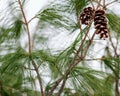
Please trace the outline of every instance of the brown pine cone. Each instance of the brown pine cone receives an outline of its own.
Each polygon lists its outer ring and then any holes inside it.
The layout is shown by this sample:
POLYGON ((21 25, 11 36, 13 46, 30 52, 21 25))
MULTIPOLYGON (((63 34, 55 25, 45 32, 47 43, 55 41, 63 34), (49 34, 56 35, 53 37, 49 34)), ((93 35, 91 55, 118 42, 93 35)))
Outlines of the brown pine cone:
POLYGON ((108 32, 107 23, 107 19, 106 19, 104 10, 97 10, 95 13, 94 19, 94 23, 96 31, 96 34, 100 34, 100 38, 102 39, 103 38, 104 39, 108 37, 108 32))
POLYGON ((93 18, 94 16, 94 11, 92 7, 86 7, 88 8, 84 8, 83 11, 80 16, 80 20, 82 24, 88 25, 93 18))

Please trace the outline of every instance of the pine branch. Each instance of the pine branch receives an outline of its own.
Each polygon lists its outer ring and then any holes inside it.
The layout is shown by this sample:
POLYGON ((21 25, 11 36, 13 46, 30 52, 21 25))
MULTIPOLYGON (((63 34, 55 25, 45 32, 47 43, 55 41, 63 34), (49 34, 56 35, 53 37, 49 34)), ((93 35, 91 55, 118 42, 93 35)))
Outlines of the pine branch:
POLYGON ((25 13, 23 9, 22 4, 20 0, 18 0, 19 5, 24 19, 25 24, 27 29, 28 39, 29 45, 28 43, 29 49, 29 53, 31 54, 32 53, 31 44, 31 40, 29 27, 26 16, 25 17, 25 13))
POLYGON ((115 81, 115 96, 120 96, 119 87, 119 78, 116 78, 115 81))
POLYGON ((64 79, 59 91, 56 96, 60 96, 66 83, 67 78, 64 79))
POLYGON ((62 77, 58 79, 53 86, 48 94, 48 96, 52 96, 53 93, 56 88, 63 79, 63 77, 62 77))
POLYGON ((36 65, 36 64, 32 58, 31 57, 32 64, 35 69, 36 73, 37 73, 37 77, 40 85, 40 88, 42 96, 45 96, 43 89, 42 79, 41 79, 38 68, 36 65))
POLYGON ((74 58, 70 64, 70 65, 66 71, 63 77, 62 77, 56 81, 55 85, 52 87, 51 91, 50 91, 48 96, 52 96, 52 95, 54 91, 58 85, 63 80, 62 86, 61 85, 60 92, 58 93, 58 95, 61 94, 62 91, 64 87, 65 83, 68 77, 68 75, 70 74, 70 72, 81 61, 81 59, 80 60, 76 61, 78 57, 80 51, 81 51, 81 48, 82 48, 89 32, 91 26, 91 22, 90 25, 88 25, 89 26, 87 31, 81 43, 80 47, 78 48, 77 53, 75 54, 74 58), (63 80, 64 79, 64 80, 63 80), (65 80, 66 79, 66 80, 65 80))
POLYGON ((115 57, 118 57, 117 51, 114 45, 110 34, 110 29, 109 31, 109 41, 111 42, 111 46, 112 46, 115 53, 115 57))
MULTIPOLYGON (((30 35, 29 24, 30 20, 29 23, 26 18, 25 13, 23 9, 22 4, 20 0, 18 0, 18 2, 20 6, 21 11, 23 16, 26 27, 28 36, 28 40, 29 52, 30 56, 29 56, 32 62, 32 64, 36 72, 38 79, 40 87, 41 93, 42 96, 46 96, 45 95, 43 91, 43 87, 42 82, 39 72, 39 71, 36 64, 32 58, 31 57, 32 51, 31 40, 30 35)), ((31 18, 31 20, 32 20, 32 19, 31 18)))
MULTIPOLYGON (((60 95, 63 89, 68 78, 68 74, 69 75, 71 70, 79 63, 83 60, 84 60, 84 59, 89 48, 92 43, 94 37, 96 33, 94 31, 94 33, 88 45, 86 52, 83 57, 79 58, 78 61, 76 63, 77 57, 79 57, 79 53, 81 49, 82 48, 86 38, 87 34, 86 33, 84 40, 83 38, 83 42, 79 48, 74 59, 73 63, 70 64, 70 66, 66 72, 65 77, 62 84, 57 96, 61 96, 60 95)), ((89 27, 88 32, 89 32, 91 25, 89 25, 89 27)))

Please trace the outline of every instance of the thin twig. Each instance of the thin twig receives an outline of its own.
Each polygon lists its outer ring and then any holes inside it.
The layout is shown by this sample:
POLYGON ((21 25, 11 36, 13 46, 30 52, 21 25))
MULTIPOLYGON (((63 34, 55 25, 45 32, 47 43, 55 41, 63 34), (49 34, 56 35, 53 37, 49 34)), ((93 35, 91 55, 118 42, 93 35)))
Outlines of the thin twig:
MULTIPOLYGON (((105 7, 100 3, 98 1, 98 0, 97 1, 93 1, 98 4, 100 5, 98 6, 105 7)), ((98 9, 97 7, 96 9, 98 9)))
POLYGON ((95 10, 97 10, 101 5, 104 6, 101 4, 101 0, 98 1, 98 0, 97 1, 98 4, 95 10))
POLYGON ((33 70, 35 71, 35 69, 28 68, 24 66, 23 67, 24 69, 33 70))
POLYGON ((53 93, 56 88, 63 79, 63 77, 62 77, 58 79, 53 86, 48 94, 48 96, 52 96, 53 93))
POLYGON ((40 88, 42 96, 45 96, 43 89, 42 79, 41 79, 38 68, 37 68, 36 64, 33 59, 31 59, 32 63, 32 64, 34 67, 37 74, 37 76, 40 86, 40 88))
POLYGON ((75 56, 74 58, 75 60, 78 55, 81 49, 82 48, 87 37, 91 26, 91 24, 90 24, 86 33, 85 36, 82 41, 80 46, 79 47, 75 56))
POLYGON ((119 78, 115 78, 115 96, 120 96, 119 87, 119 78))
MULTIPOLYGON (((34 35, 33 33, 32 44, 32 50, 33 50, 35 46, 34 43, 35 45, 35 41, 37 34, 37 29, 38 29, 40 25, 39 26, 39 22, 37 22, 37 25, 34 32, 33 31, 34 35)), ((30 23, 30 21, 27 22, 30 23)))
POLYGON ((110 34, 110 30, 108 34, 109 34, 109 39, 111 43, 111 47, 112 46, 115 53, 116 58, 118 56, 117 51, 113 43, 112 38, 110 34))
POLYGON ((82 27, 80 22, 80 18, 78 18, 78 23, 80 31, 82 31, 82 27))
POLYGON ((104 60, 106 58, 96 58, 94 59, 84 59, 84 61, 88 61, 99 60, 104 60))
POLYGON ((65 85, 67 79, 68 78, 64 79, 59 91, 56 96, 60 96, 65 85))
POLYGON ((106 0, 103 0, 103 5, 105 8, 106 2, 106 0))
POLYGON ((116 47, 115 45, 115 50, 117 50, 119 41, 117 37, 115 38, 117 38, 116 47))
POLYGON ((28 22, 28 24, 34 19, 38 16, 36 14, 35 16, 31 18, 28 22))
MULTIPOLYGON (((116 0, 111 2, 107 4, 102 5, 105 6, 102 8, 106 10, 107 6, 108 6, 116 2, 116 0)), ((104 1, 105 1, 106 0, 104 0, 104 1)))
POLYGON ((105 5, 107 8, 107 6, 116 2, 118 1, 116 0, 113 1, 105 5))
POLYGON ((24 21, 26 25, 28 37, 28 41, 29 45, 28 43, 29 49, 29 53, 31 54, 32 53, 31 46, 31 39, 30 35, 29 26, 26 18, 25 13, 23 9, 22 4, 20 0, 18 0, 18 2, 20 6, 21 11, 24 19, 24 21))
MULTIPOLYGON (((96 32, 95 31, 92 37, 90 41, 89 39, 89 43, 86 49, 88 50, 93 41, 93 40, 95 36, 96 32)), ((87 52, 86 50, 84 56, 85 56, 86 56, 87 52)), ((85 57, 84 57, 84 58, 85 58, 85 57)))
POLYGON ((99 3, 98 4, 99 6, 98 5, 96 9, 100 8, 98 7, 100 6, 104 9, 106 10, 106 7, 118 1, 115 0, 107 4, 104 3, 106 3, 105 0, 104 0, 102 5, 100 2, 102 1, 97 1, 99 0, 93 2, 99 3))
POLYGON ((95 7, 93 3, 93 0, 90 0, 90 2, 94 10, 95 10, 95 7))

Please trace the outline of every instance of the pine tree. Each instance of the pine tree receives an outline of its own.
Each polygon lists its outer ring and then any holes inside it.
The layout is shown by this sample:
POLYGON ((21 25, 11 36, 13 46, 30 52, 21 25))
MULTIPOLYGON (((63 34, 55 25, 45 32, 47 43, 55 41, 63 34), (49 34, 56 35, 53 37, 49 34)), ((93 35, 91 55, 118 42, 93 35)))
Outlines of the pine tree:
MULTIPOLYGON (((6 0, 6 6, 5 10, 0 10, 1 15, 0 16, 0 96, 120 96, 120 60, 119 56, 120 24, 120 17, 108 8, 112 4, 115 6, 120 4, 118 0, 109 1, 105 0, 55 0, 51 2, 37 13, 36 15, 29 20, 27 18, 25 9, 29 1, 25 0, 6 0), (48 46, 49 42, 54 36, 47 35, 51 30, 52 34, 59 34, 63 32, 69 33, 68 36, 72 36, 77 33, 75 39, 70 38, 73 41, 62 49, 53 49, 48 46), (30 25, 34 19, 37 19, 35 30, 31 30, 30 25), (96 68, 90 67, 97 62, 97 67, 101 66, 98 71, 96 68), (104 46, 104 48, 102 47, 102 51, 96 49, 96 44, 98 47, 104 46), (99 58, 97 57, 98 53, 101 57, 99 58), (102 45, 101 43, 106 43, 106 45, 102 45)), ((64 43, 64 39, 65 38, 61 37, 57 40, 63 40, 62 42, 64 43)), ((55 44, 58 43, 56 39, 55 44)), ((5 2, 5 1, 0 1, 1 2, 5 2)))

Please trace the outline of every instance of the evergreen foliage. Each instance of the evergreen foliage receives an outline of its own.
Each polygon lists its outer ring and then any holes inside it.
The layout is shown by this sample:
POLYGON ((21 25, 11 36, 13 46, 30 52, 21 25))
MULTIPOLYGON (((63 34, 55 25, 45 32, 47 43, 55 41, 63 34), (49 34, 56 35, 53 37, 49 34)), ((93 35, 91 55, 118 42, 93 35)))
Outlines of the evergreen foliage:
MULTIPOLYGON (((107 2, 107 0, 54 0, 53 2, 41 9, 39 11, 34 17, 29 20, 27 20, 25 9, 28 1, 26 0, 7 0, 6 8, 2 12, 0 9, 0 71, 0 96, 120 96, 120 60, 119 56, 120 52, 119 53, 120 27, 120 16, 119 16, 111 11, 107 14, 108 6, 111 4, 119 4, 119 1, 117 0, 107 2), (80 15, 83 9, 88 6, 91 6, 96 10, 100 9, 105 10, 107 19, 109 34, 108 39, 102 40, 96 36, 95 32, 91 29, 95 21, 91 20, 90 24, 83 26, 80 21, 80 15), (77 34, 76 38, 71 42, 70 42, 69 46, 64 48, 60 50, 56 50, 49 48, 48 43, 49 45, 49 41, 52 37, 46 36, 45 31, 52 28, 52 31, 57 33, 59 31, 69 32, 69 37, 75 33, 77 34), (108 42, 104 49, 103 48, 104 54, 99 58, 97 58, 97 53, 94 52, 95 56, 91 58, 91 50, 95 45, 97 43, 96 40, 103 41, 107 41, 108 42), (33 19, 37 19, 38 21, 34 29, 37 32, 31 32, 29 24, 31 24, 33 19), (91 67, 94 63, 94 61, 99 62, 97 66, 103 66, 98 70, 95 68, 91 67), (26 38, 23 40, 21 39, 26 38), (25 44, 25 46, 22 45, 25 44)), ((95 51, 94 48, 92 51, 95 51)))

